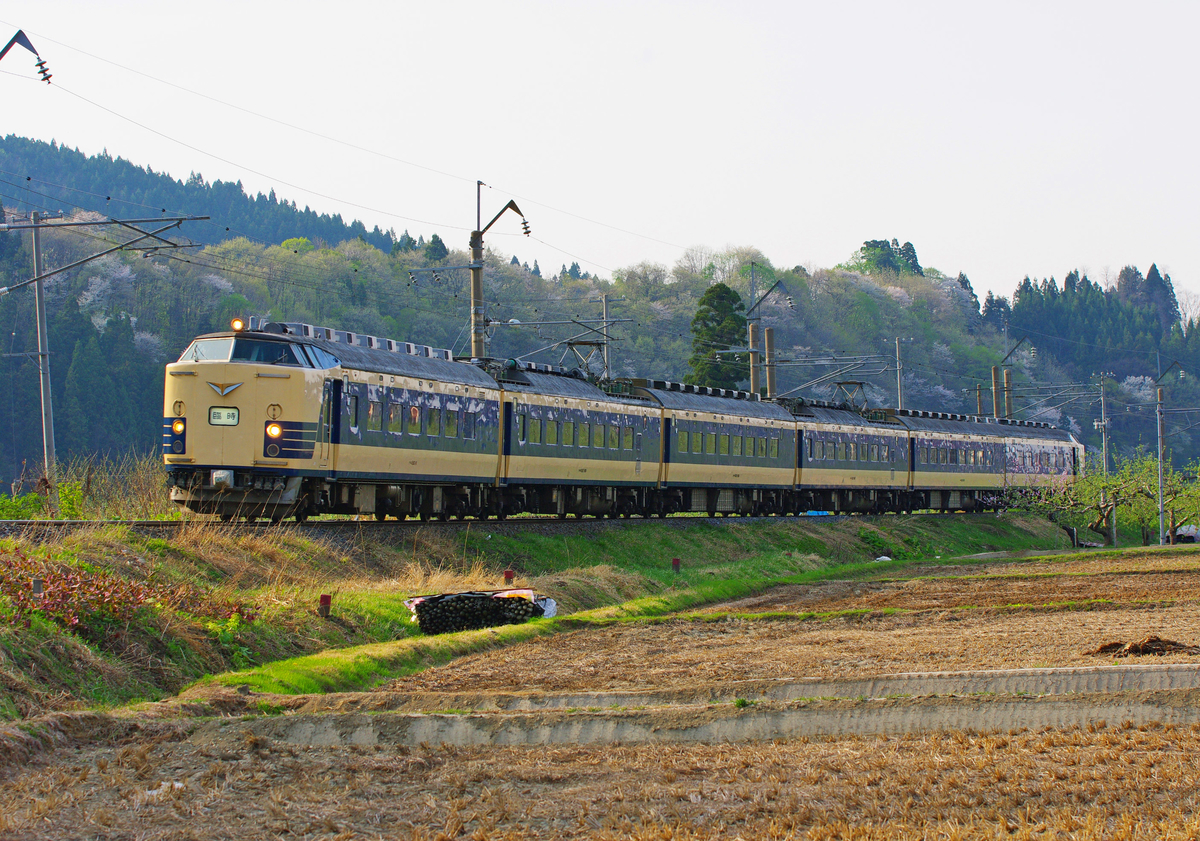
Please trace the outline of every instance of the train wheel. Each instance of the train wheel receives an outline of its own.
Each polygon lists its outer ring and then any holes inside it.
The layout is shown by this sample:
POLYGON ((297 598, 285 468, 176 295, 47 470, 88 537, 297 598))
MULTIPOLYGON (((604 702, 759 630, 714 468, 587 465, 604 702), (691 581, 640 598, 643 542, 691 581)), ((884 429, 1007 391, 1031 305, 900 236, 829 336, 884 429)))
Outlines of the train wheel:
POLYGON ((296 524, 303 524, 308 518, 308 514, 306 510, 302 509, 298 509, 295 513, 294 517, 296 524))
POLYGON ((283 514, 279 513, 271 514, 270 521, 273 525, 277 525, 282 522, 283 518, 283 514))
POLYGON ((382 522, 386 520, 387 516, 386 512, 382 510, 378 510, 373 513, 375 513, 375 517, 377 521, 382 522))
POLYGON ((557 519, 561 520, 565 520, 567 517, 567 512, 564 511, 562 512, 557 513, 557 519))
POLYGON ((422 523, 428 522, 430 518, 430 513, 422 511, 419 516, 422 523))
POLYGON ((440 522, 445 522, 449 520, 450 515, 448 511, 443 510, 437 514, 437 520, 440 522))

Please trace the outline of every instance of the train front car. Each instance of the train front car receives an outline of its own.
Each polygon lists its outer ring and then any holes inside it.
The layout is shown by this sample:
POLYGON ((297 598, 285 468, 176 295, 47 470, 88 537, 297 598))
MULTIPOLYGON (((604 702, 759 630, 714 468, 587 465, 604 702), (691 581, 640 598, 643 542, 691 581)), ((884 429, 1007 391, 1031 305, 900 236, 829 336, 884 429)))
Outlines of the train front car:
POLYGON ((172 501, 195 513, 216 514, 227 521, 236 517, 281 519, 294 512, 302 520, 307 507, 302 491, 303 476, 323 473, 329 466, 331 448, 328 434, 321 436, 323 411, 325 432, 329 431, 329 399, 327 379, 338 377, 336 359, 317 348, 292 341, 289 336, 243 330, 243 324, 235 319, 232 331, 198 336, 166 371, 162 449, 170 480, 172 501))

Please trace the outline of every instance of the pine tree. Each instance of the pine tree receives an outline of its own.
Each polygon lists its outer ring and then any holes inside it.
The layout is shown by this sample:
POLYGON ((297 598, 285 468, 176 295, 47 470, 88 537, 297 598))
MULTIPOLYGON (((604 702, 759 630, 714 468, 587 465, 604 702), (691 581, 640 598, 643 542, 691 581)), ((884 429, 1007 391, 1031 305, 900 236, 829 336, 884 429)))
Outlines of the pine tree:
POLYGON ((747 321, 744 315, 745 307, 739 294, 724 283, 718 283, 709 287, 699 300, 697 311, 691 323, 693 353, 689 359, 690 372, 685 378, 686 383, 732 390, 742 378, 747 359, 744 354, 717 354, 717 350, 726 350, 735 344, 740 345, 745 341, 747 321))
POLYGON ((449 253, 448 249, 438 234, 434 233, 429 242, 424 249, 425 258, 431 262, 438 262, 446 259, 449 253))

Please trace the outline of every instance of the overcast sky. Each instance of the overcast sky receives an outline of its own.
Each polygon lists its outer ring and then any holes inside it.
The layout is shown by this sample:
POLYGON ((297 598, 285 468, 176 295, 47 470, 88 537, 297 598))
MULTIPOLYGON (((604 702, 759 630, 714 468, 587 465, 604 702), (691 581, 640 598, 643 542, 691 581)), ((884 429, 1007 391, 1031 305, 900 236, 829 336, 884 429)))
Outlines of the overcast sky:
POLYGON ((673 264, 688 246, 756 245, 777 266, 829 267, 846 259, 866 238, 912 240, 923 265, 969 275, 978 290, 1009 294, 1024 275, 1061 277, 1078 267, 1099 281, 1128 264, 1167 270, 1178 288, 1199 289, 1196 66, 1200 3, 1106 2, 967 3, 693 2, 222 2, 10 2, 0 7, 0 44, 23 28, 55 74, 51 87, 36 81, 32 56, 16 47, 0 64, 0 132, 61 142, 91 155, 102 150, 185 180, 192 170, 328 212, 464 247, 475 220, 475 180, 484 180, 484 222, 513 197, 529 219, 536 242, 521 238, 515 216, 492 229, 487 245, 553 271, 574 260, 600 275, 645 260, 673 264))

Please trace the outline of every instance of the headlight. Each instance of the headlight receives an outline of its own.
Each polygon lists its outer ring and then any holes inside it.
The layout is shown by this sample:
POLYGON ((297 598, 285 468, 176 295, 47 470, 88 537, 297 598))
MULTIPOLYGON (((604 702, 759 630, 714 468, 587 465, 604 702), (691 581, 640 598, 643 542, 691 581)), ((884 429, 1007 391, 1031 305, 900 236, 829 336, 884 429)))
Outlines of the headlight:
POLYGON ((172 432, 177 435, 183 435, 185 428, 185 421, 181 418, 175 420, 172 424, 172 432))
POLYGON ((280 424, 276 423, 269 423, 266 428, 266 434, 272 438, 279 438, 282 434, 282 428, 280 424))
POLYGON ((245 322, 240 318, 235 317, 231 321, 231 327, 233 331, 239 332, 243 330, 245 326, 245 322))

